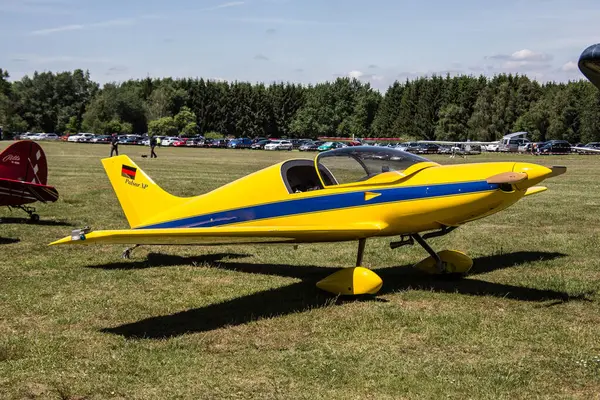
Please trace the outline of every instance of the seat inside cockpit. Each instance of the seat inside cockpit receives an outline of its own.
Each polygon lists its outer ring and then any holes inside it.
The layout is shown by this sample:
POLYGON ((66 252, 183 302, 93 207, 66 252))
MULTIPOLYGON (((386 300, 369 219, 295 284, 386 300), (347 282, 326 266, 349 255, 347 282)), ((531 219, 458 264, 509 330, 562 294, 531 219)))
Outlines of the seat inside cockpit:
MULTIPOLYGON (((323 186, 315 168, 313 160, 290 160, 281 165, 281 175, 284 183, 289 193, 297 193, 323 189, 323 186)), ((333 185, 334 179, 328 171, 322 169, 321 173, 326 185, 333 185)))

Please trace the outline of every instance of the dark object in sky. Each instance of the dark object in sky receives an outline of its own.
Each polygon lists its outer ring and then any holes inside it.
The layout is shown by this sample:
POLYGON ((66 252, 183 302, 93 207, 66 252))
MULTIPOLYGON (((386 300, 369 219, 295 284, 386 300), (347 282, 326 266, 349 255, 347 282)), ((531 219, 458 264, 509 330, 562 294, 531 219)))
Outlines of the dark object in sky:
POLYGON ((598 88, 600 89, 600 44, 596 44, 590 46, 583 51, 579 59, 578 66, 580 70, 588 80, 598 88))

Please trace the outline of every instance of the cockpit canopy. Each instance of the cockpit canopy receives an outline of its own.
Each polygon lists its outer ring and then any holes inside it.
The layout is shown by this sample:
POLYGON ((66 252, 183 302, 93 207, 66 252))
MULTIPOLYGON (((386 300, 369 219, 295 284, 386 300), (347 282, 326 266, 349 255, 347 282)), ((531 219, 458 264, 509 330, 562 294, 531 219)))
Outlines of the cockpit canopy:
POLYGON ((287 188, 290 193, 322 189, 329 186, 349 184, 368 180, 378 175, 392 172, 401 173, 413 165, 425 162, 430 163, 428 159, 394 148, 367 146, 353 146, 328 151, 318 154, 314 162, 307 160, 290 160, 282 165, 282 177, 287 188))
MULTIPOLYGON (((332 185, 345 184, 364 181, 380 174, 393 171, 401 172, 415 164, 423 162, 429 162, 428 159, 394 148, 386 148, 370 146, 357 146, 351 147, 343 148, 321 153, 316 158, 316 164, 319 165, 319 172, 323 177, 323 167, 328 171, 333 179, 332 185)), ((325 179, 322 180, 328 185, 325 179)))

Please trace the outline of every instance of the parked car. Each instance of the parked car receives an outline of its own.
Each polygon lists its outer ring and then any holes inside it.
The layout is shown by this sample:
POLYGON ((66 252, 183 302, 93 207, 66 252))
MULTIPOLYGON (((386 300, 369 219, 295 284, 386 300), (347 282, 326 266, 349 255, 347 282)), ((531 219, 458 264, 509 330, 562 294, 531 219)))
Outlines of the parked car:
POLYGON ((172 146, 173 144, 174 143, 180 139, 179 137, 166 137, 161 140, 161 146, 172 146))
POLYGON ((346 145, 339 142, 325 142, 316 149, 319 151, 325 151, 338 148, 347 147, 346 145))
POLYGON ((185 147, 189 139, 187 138, 177 138, 179 139, 174 142, 171 144, 175 147, 185 147))
POLYGON ((29 139, 30 141, 30 137, 34 136, 37 134, 35 133, 28 132, 15 136, 15 140, 25 140, 29 139))
POLYGON ((484 145, 484 149, 489 152, 498 152, 500 147, 499 143, 491 143, 485 146, 484 145))
POLYGON ((400 143, 395 147, 403 151, 416 153, 415 152, 420 148, 420 144, 417 142, 406 142, 404 143, 400 143))
POLYGON ((286 150, 291 151, 293 147, 291 141, 285 140, 275 140, 270 143, 269 143, 264 146, 264 150, 286 150))
POLYGON ((208 147, 215 148, 226 148, 229 141, 228 139, 213 139, 210 143, 208 147))
POLYGON ((120 136, 118 140, 118 143, 124 145, 136 145, 141 142, 140 141, 138 137, 134 136, 120 136))
POLYGON ((551 140, 541 144, 538 148, 538 153, 543 154, 555 153, 562 154, 567 154, 571 152, 571 146, 568 141, 562 140, 551 140))
POLYGON ((109 135, 97 135, 89 141, 92 143, 109 143, 111 140, 111 136, 109 135))
POLYGON ((311 142, 306 142, 299 147, 299 151, 317 151, 319 146, 326 142, 323 141, 309 141, 311 142))
POLYGON ((53 133, 41 133, 29 137, 30 140, 59 140, 60 138, 57 134, 53 133))
POLYGON ((419 143, 419 145, 416 150, 415 153, 420 154, 435 154, 439 152, 439 150, 440 146, 436 144, 432 143, 419 143))
POLYGON ((530 140, 523 138, 506 138, 501 141, 499 145, 499 151, 504 152, 518 152, 519 148, 530 142, 530 140))
POLYGON ((252 142, 252 140, 248 138, 239 138, 235 139, 232 139, 227 145, 228 148, 234 148, 241 149, 239 148, 246 149, 251 148, 252 142))
POLYGON ((91 133, 77 133, 79 134, 69 136, 67 140, 69 142, 88 142, 95 137, 95 135, 91 133))
POLYGON ((262 149, 264 150, 265 145, 266 145, 272 142, 272 141, 268 139, 264 139, 256 142, 251 145, 251 149, 256 149, 254 150, 262 149))

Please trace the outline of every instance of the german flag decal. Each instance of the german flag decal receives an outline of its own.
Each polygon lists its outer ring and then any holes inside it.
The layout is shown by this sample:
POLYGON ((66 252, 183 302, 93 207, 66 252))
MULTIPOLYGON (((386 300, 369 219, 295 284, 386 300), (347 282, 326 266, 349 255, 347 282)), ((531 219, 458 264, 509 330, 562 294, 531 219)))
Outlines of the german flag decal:
POLYGON ((122 165, 122 176, 130 179, 135 180, 135 179, 137 168, 131 167, 126 165, 122 165))

